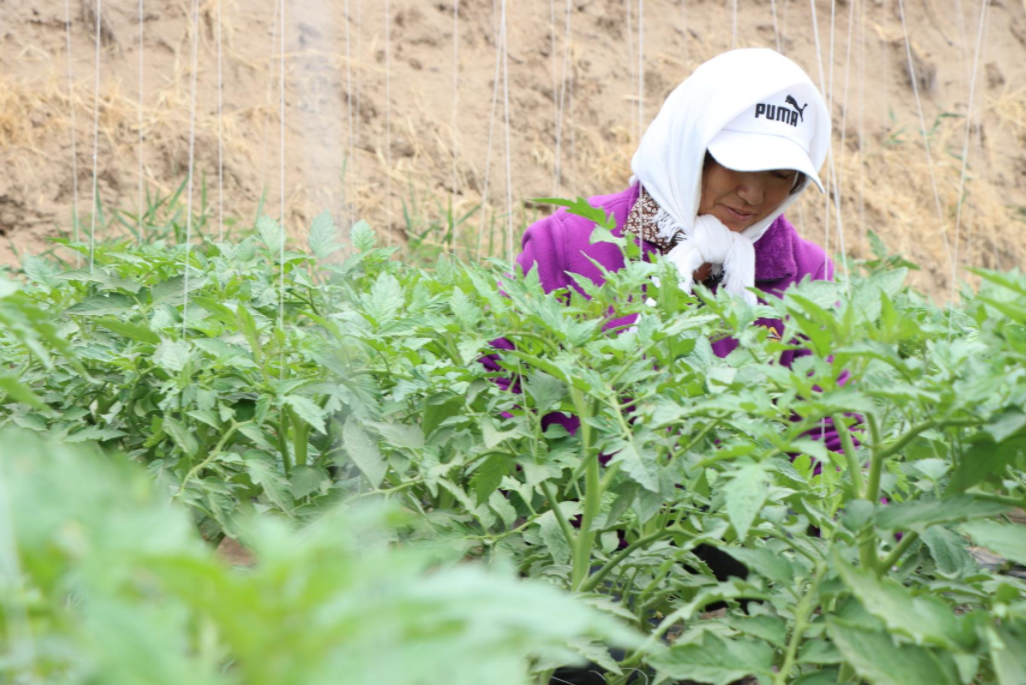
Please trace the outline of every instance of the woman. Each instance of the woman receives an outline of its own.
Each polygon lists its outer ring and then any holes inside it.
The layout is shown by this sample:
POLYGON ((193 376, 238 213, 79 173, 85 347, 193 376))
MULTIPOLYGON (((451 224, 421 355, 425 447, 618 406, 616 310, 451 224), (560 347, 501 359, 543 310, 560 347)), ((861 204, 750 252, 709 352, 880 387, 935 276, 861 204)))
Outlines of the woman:
MULTIPOLYGON (((770 49, 743 49, 724 53, 706 62, 673 91, 646 132, 632 160, 631 186, 619 193, 589 198, 589 203, 616 217, 616 235, 633 234, 648 258, 667 258, 677 267, 682 288, 689 289, 695 281, 706 281, 755 303, 754 287, 777 296, 804 278, 833 279, 833 265, 820 247, 801 238, 783 214, 811 182, 824 191, 817 172, 825 160, 831 139, 831 119, 825 102, 805 72, 792 61, 770 49)), ((571 273, 588 278, 598 286, 605 281, 598 264, 612 272, 625 266, 622 248, 609 242, 590 242, 595 223, 561 209, 526 230, 517 263, 524 273, 535 268, 546 292, 570 286, 585 294, 571 273)), ((576 417, 551 413, 542 423, 560 423, 572 434, 580 424, 576 417)), ((814 433, 831 449, 840 449, 839 436, 830 428, 814 433)), ((723 358, 738 344, 729 338, 713 342, 714 353, 723 358)), ((636 314, 607 322, 608 329, 633 324, 636 314)), ((762 319, 755 323, 783 332, 782 321, 762 319)), ((481 360, 489 370, 500 372, 496 354, 481 360)), ((780 362, 789 367, 798 351, 785 351, 780 362)), ((499 349, 513 349, 507 339, 492 342, 499 349)))
MULTIPOLYGON (((643 137, 632 161, 633 178, 627 189, 615 194, 589 198, 589 203, 615 217, 617 237, 629 232, 639 242, 647 259, 668 258, 677 268, 681 287, 689 291, 693 283, 705 281, 755 303, 754 287, 777 296, 804 278, 833 279, 833 265, 820 247, 801 238, 783 214, 811 182, 824 191, 818 173, 827 155, 831 137, 831 118, 823 99, 801 67, 768 48, 729 51, 703 64, 671 94, 643 137)), ((586 277, 599 286, 605 281, 600 266, 611 272, 625 267, 623 250, 612 242, 590 242, 595 223, 561 209, 527 229, 517 263, 524 274, 535 268, 546 292, 571 287, 586 296, 575 277, 586 277)), ((721 579, 731 575, 747 576, 745 567, 717 549, 702 545, 695 551, 721 579)), ((560 668, 552 683, 588 684, 605 682, 594 663, 585 668, 560 668)), ((580 425, 576 417, 554 412, 543 418, 543 426, 558 422, 573 434, 580 425)), ((814 431, 811 437, 822 438, 830 449, 840 449, 840 440, 829 423, 823 429, 814 431)), ((737 346, 736 340, 724 339, 713 342, 714 353, 723 358, 737 346)), ((637 317, 633 315, 608 321, 606 328, 629 327, 637 317)), ((500 372, 497 354, 481 359, 489 370, 500 372)), ((782 321, 761 319, 755 323, 783 332, 782 321)), ((503 338, 492 343, 499 350, 514 348, 510 341, 503 338)), ((790 367, 797 352, 787 351, 780 362, 790 367)), ((499 378, 500 385, 510 389, 510 379, 499 378)))

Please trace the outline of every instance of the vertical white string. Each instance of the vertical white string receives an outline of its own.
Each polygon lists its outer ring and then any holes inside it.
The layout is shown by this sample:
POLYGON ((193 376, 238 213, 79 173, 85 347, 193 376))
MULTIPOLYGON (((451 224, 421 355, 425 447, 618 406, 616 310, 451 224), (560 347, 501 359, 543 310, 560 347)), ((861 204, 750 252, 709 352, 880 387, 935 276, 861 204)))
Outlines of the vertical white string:
MULTIPOLYGON (((841 174, 836 173, 835 158, 831 153, 829 162, 831 175, 834 179, 835 205, 839 247, 847 284, 850 291, 850 285, 847 281, 849 275, 848 270, 842 208, 844 170, 842 157, 841 174)), ((854 25, 854 0, 850 1, 849 8, 847 45, 844 82, 842 97, 841 139, 841 155, 845 155, 846 147, 846 122, 848 110, 848 93, 851 55, 852 33, 854 25)))
POLYGON ((354 171, 353 167, 355 155, 353 95, 352 81, 352 58, 350 30, 350 13, 349 0, 344 0, 345 41, 346 57, 346 88, 348 135, 348 157, 344 166, 346 170, 345 189, 343 207, 350 225, 354 223, 355 217, 353 212, 352 193, 354 171))
POLYGON ((841 139, 840 144, 841 168, 837 190, 838 194, 842 194, 843 190, 845 177, 844 156, 846 152, 846 122, 848 111, 848 103, 850 67, 851 60, 855 2, 852 0, 849 4, 848 29, 846 55, 841 105, 841 139))
POLYGON ((866 157, 865 116, 865 75, 867 38, 866 31, 866 0, 861 0, 860 8, 859 73, 859 199, 859 211, 860 229, 864 234, 866 230, 865 205, 865 179, 866 157))
POLYGON ((970 79, 968 105, 963 145, 962 160, 957 201, 954 243, 954 255, 952 267, 952 279, 950 300, 954 303, 957 278, 959 245, 962 211, 964 200, 965 183, 969 152, 969 145, 979 61, 982 44, 985 15, 987 10, 988 0, 981 0, 981 9, 972 69, 970 79))
MULTIPOLYGON (((827 93, 821 43, 818 28, 818 22, 815 4, 815 0, 810 0, 812 28, 820 80, 820 88, 822 93, 827 93)), ((827 191, 824 197, 824 251, 829 257, 830 227, 829 196, 831 190, 830 183, 832 177, 828 177, 826 185, 827 191)), ((832 141, 830 141, 830 150, 827 156, 832 158, 832 141)), ((828 104, 828 116, 832 116, 832 110, 828 104)))
POLYGON ((101 43, 101 24, 102 0, 96 0, 95 13, 95 67, 94 100, 93 165, 91 220, 88 253, 90 274, 94 269, 95 232, 99 202, 98 193, 98 152, 99 130, 100 69, 101 43))
POLYGON ((218 173, 219 199, 219 242, 224 242, 224 146, 223 123, 223 61, 222 38, 222 7, 221 0, 217 0, 217 27, 216 32, 218 99, 218 173))
MULTIPOLYGON (((355 76, 355 91, 354 108, 356 115, 354 122, 354 148, 359 148, 361 137, 361 128, 362 118, 360 114, 361 110, 362 74, 363 69, 357 69, 355 76)), ((362 31, 363 23, 362 0, 356 0, 355 45, 355 58, 359 64, 362 54, 362 31)), ((355 155, 352 160, 354 165, 353 171, 354 185, 357 178, 357 161, 355 155)), ((354 205, 354 218, 356 209, 354 205)))
POLYGON ((560 194, 561 173, 562 140, 565 105, 567 93, 567 84, 570 77, 569 70, 569 62, 571 35, 570 31, 571 25, 572 0, 567 0, 565 11, 565 25, 563 47, 562 80, 558 102, 556 125, 555 176, 553 193, 554 198, 560 194))
POLYGON ((507 262, 513 263, 513 234, 512 170, 510 135, 509 69, 508 54, 508 39, 507 0, 502 0, 501 7, 501 23, 502 45, 505 117, 506 181, 507 189, 507 211, 506 252, 507 262))
MULTIPOLYGON (((981 59, 985 61, 987 52, 988 44, 989 20, 990 14, 989 10, 990 6, 989 2, 985 3, 983 36, 982 45, 983 45, 981 59)), ((976 108, 976 142, 978 150, 982 153, 983 149, 982 129, 982 121, 983 107, 976 108)))
POLYGON ((139 98, 138 109, 138 194, 137 202, 138 212, 137 222, 138 240, 142 240, 144 209, 143 199, 144 193, 144 80, 144 24, 145 20, 144 9, 144 0, 139 0, 138 13, 139 27, 138 40, 139 62, 138 66, 139 74, 138 94, 139 98))
POLYGON ((906 50, 909 72, 912 84, 930 176, 938 222, 943 243, 949 259, 954 267, 953 258, 945 228, 942 208, 936 178, 920 95, 918 87, 918 79, 912 57, 909 35, 904 10, 904 0, 898 0, 899 14, 901 21, 906 50))
POLYGON ((738 0, 732 0, 732 24, 731 41, 730 46, 733 51, 737 46, 737 30, 738 8, 738 0))
MULTIPOLYGON (((284 322, 285 272, 285 252, 287 228, 287 201, 285 177, 286 131, 285 105, 286 99, 285 87, 286 71, 286 0, 281 0, 280 5, 281 22, 280 35, 280 72, 279 85, 280 89, 279 140, 280 149, 279 154, 280 194, 281 198, 280 215, 279 272, 280 270, 278 329, 284 333, 284 322)), ((285 371, 284 346, 281 351, 280 376, 284 380, 285 371)))
POLYGON ((496 37, 496 50, 493 80, 493 90, 489 121, 489 127, 481 205, 482 209, 482 219, 477 241, 476 260, 480 262, 482 249, 482 241, 486 222, 488 218, 486 211, 488 205, 491 162, 494 138, 494 126, 497 107, 500 75, 502 44, 501 29, 497 22, 495 0, 493 0, 493 26, 496 37))
POLYGON ((391 129, 392 125, 391 118, 391 55, 390 22, 390 0, 384 0, 385 28, 385 99, 386 137, 385 141, 386 163, 386 210, 387 244, 391 247, 392 239, 392 208, 391 185, 392 157, 391 148, 392 138, 391 129))
POLYGON ((781 46, 780 35, 777 18, 776 0, 771 0, 771 9, 774 32, 776 48, 777 52, 781 52, 781 46))
MULTIPOLYGON (((983 16, 982 43, 980 59, 981 63, 986 63, 990 12, 990 3, 986 1, 984 5, 983 16)), ((982 156, 984 152, 982 136, 982 115, 983 107, 975 107, 975 124, 976 134, 974 144, 977 154, 982 156)), ((979 213, 977 209, 977 221, 970 224, 970 229, 967 245, 971 259, 976 224, 979 222, 979 213)), ((1000 268, 1000 254, 997 248, 997 241, 992 241, 993 252, 995 268, 1000 268)), ((981 179, 985 181, 988 168, 986 164, 979 170, 981 179)), ((981 98, 979 93, 977 99, 981 98)))
POLYGON ((554 128, 556 132, 556 152, 554 156, 554 168, 553 197, 558 195, 559 181, 560 177, 559 145, 560 107, 558 94, 559 86, 559 80, 557 60, 556 16, 555 11, 555 0, 549 0, 550 18, 550 60, 552 75, 552 95, 554 111, 554 128))
POLYGON ((193 203, 196 114, 198 59, 199 29, 199 0, 193 0, 192 41, 192 60, 189 149, 187 177, 187 203, 186 226, 185 255, 183 285, 182 337, 186 337, 188 333, 188 313, 190 289, 190 267, 191 245, 193 218, 193 203))
MULTIPOLYGON (((76 119, 74 84, 74 75, 72 63, 72 49, 70 0, 65 0, 65 22, 68 80, 68 97, 70 113, 71 153, 73 201, 72 215, 74 243, 78 243, 80 239, 79 222, 79 200, 76 119)), ((81 262, 80 253, 76 252, 76 265, 80 266, 81 262)))
POLYGON ((577 149, 577 141, 575 119, 574 114, 575 110, 574 105, 574 92, 575 80, 571 69, 571 72, 567 87, 567 102, 566 106, 567 112, 569 143, 569 154, 568 167, 576 173, 577 149))
MULTIPOLYGON (((275 2, 273 5, 274 11, 272 27, 272 37, 268 57, 268 79, 265 100, 265 116, 263 122, 261 162, 261 186, 262 200, 266 203, 269 192, 268 173, 268 145, 270 124, 272 120, 272 99, 276 68, 278 63, 275 56, 279 40, 278 36, 280 28, 281 18, 279 13, 280 3, 275 2)), ((271 214, 264 208, 264 213, 271 214)))
POLYGON ((638 0, 638 111, 638 140, 640 141, 645 128, 644 117, 644 96, 645 92, 644 85, 644 0, 638 0))
POLYGON ((457 227, 456 214, 456 197, 458 190, 458 158, 459 152, 458 141, 459 65, 459 0, 455 0, 453 14, 453 100, 451 126, 452 142, 451 141, 453 159, 452 166, 452 188, 450 205, 451 225, 450 229, 452 233, 451 238, 453 245, 458 244, 456 232, 457 227))
POLYGON ((785 0, 782 20, 781 33, 784 37, 784 41, 782 41, 779 50, 784 55, 786 51, 786 39, 788 27, 789 8, 792 0, 785 0))
POLYGON ((831 0, 831 17, 830 26, 829 59, 828 96, 828 107, 831 117, 833 113, 835 51, 836 4, 836 0, 831 0))
MULTIPOLYGON (((633 57, 634 55, 634 48, 632 12, 632 4, 633 0, 625 0, 626 4, 626 31, 628 54, 627 66, 632 82, 632 88, 634 85, 633 80, 636 76, 633 57)), ((632 111, 632 120, 636 113, 632 111)), ((637 129, 638 124, 635 123, 634 128, 637 129)))
POLYGON ((683 58, 685 70, 687 69, 689 62, 689 46, 687 12, 686 5, 687 0, 681 0, 681 18, 682 26, 683 48, 683 58))

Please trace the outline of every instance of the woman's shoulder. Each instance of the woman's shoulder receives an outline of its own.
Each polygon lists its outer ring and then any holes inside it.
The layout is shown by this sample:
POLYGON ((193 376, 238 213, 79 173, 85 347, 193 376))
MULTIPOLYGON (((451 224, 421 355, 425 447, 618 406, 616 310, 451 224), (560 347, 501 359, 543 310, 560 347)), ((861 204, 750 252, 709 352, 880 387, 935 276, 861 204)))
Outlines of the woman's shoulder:
POLYGON ((822 247, 810 240, 804 238, 785 216, 781 215, 762 238, 756 244, 756 279, 760 281, 778 281, 785 287, 791 283, 799 281, 808 275, 814 280, 833 279, 833 266, 822 247))
MULTIPOLYGON (((591 235, 595 226, 593 221, 561 208, 551 215, 532 224, 523 235, 522 251, 517 261, 525 273, 533 267, 537 268, 547 290, 553 287, 563 287, 570 282, 565 272, 589 275, 595 281, 599 273, 590 261, 595 258, 606 268, 622 268, 622 255, 617 247, 609 243, 591 243, 591 235)), ((612 214, 618 227, 622 227, 630 210, 638 196, 638 186, 633 186, 625 191, 587 198, 589 205, 612 214)))

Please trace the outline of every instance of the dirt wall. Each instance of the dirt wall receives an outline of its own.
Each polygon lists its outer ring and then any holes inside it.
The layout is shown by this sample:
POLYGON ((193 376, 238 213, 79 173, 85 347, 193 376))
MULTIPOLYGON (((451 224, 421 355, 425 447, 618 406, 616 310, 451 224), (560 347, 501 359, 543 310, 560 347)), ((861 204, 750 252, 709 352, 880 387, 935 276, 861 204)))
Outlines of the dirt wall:
MULTIPOLYGON (((278 4, 275 0, 205 0, 200 8, 195 145, 197 192, 203 184, 214 231, 222 196, 226 215, 251 221, 259 205, 276 217, 282 204, 280 177, 284 170, 286 223, 296 235, 315 213, 330 208, 341 221, 365 217, 399 243, 407 238, 407 215, 422 227, 442 216, 451 200, 459 216, 485 200, 485 208, 457 228, 461 254, 475 256, 477 247, 503 255, 507 247, 507 211, 512 207, 514 233, 531 213, 530 198, 603 194, 624 188, 637 138, 672 88, 702 61, 734 45, 778 47, 806 69, 832 102, 841 220, 826 211, 828 198, 808 192, 790 217, 807 237, 855 259, 866 254, 868 228, 924 267, 918 284, 943 297, 951 286, 952 262, 1006 269, 1020 264, 1026 249, 1026 11, 1023 0, 992 0, 980 33, 981 4, 968 0, 816 0, 814 29, 812 5, 802 0, 737 0, 736 24, 732 0, 572 0, 567 34, 566 4, 552 0, 516 0, 507 6, 508 56, 498 59, 500 1, 461 0, 455 23, 453 1, 391 0, 355 0, 290 0, 286 5, 282 80, 278 4), (905 17, 932 162, 928 164, 910 72, 901 15, 905 17), (974 91, 963 208, 957 209, 970 90, 974 91), (222 86, 219 109, 217 45, 220 11, 222 86), (284 81, 285 139, 283 160, 279 116, 284 81)), ((191 1, 143 0, 141 108, 139 4, 125 0, 102 2, 98 102, 95 98, 95 0, 71 0, 70 83, 64 2, 9 0, 0 4, 0 149, 6 173, 0 178, 0 260, 11 263, 19 250, 39 251, 49 236, 70 231, 76 187, 82 230, 89 230, 93 182, 105 206, 135 213, 141 180, 149 193, 170 193, 183 181, 188 163, 192 74, 191 1)))

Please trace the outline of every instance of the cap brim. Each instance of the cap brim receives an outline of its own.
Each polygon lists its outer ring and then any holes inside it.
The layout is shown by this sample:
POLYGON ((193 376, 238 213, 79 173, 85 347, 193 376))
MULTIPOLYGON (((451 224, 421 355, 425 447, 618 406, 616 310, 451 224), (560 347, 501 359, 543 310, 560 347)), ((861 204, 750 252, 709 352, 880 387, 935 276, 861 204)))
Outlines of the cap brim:
POLYGON ((804 174, 824 193, 825 189, 808 155, 798 144, 787 138, 766 134, 721 130, 713 139, 708 147, 709 153, 724 167, 737 171, 763 171, 781 169, 793 169, 804 174))

